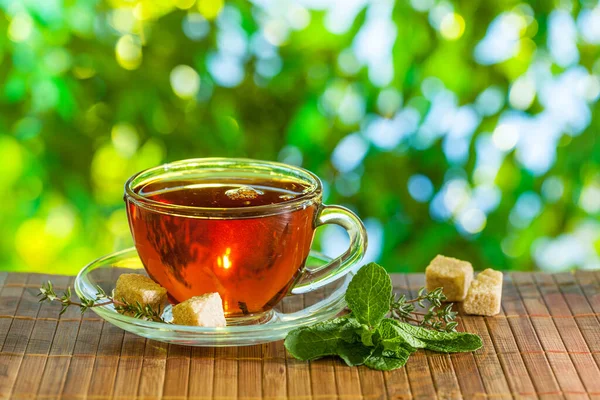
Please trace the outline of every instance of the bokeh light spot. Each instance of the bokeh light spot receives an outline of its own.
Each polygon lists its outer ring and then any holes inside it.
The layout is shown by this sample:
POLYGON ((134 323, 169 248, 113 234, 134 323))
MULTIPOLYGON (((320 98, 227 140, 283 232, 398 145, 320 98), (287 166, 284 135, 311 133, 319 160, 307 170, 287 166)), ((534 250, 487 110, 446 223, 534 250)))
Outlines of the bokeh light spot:
POLYGON ((210 30, 210 26, 208 22, 201 14, 197 13, 189 13, 184 19, 182 23, 182 28, 186 36, 192 40, 198 41, 206 37, 210 30))
POLYGON ((555 176, 551 176, 546 179, 542 185, 542 194, 545 200, 550 203, 554 203, 561 199, 563 195, 564 191, 564 186, 563 182, 560 178, 555 176))
POLYGON ((139 39, 131 35, 125 35, 118 40, 115 49, 117 61, 122 68, 129 70, 133 70, 138 68, 142 61, 142 51, 139 39))
POLYGON ((206 19, 211 20, 215 19, 221 12, 223 8, 224 4, 224 0, 198 0, 197 6, 199 11, 206 19))
POLYGON ((381 91, 377 98, 377 108, 380 113, 385 116, 390 116, 398 110, 402 104, 403 98, 401 93, 397 90, 393 88, 386 88, 381 91))
POLYGON ((15 248, 17 253, 28 266, 39 269, 51 264, 54 261, 61 246, 61 240, 46 233, 46 221, 40 218, 32 218, 23 222, 16 231, 15 238, 15 248))
POLYGON ((33 22, 30 16, 23 12, 19 13, 13 17, 8 28, 8 35, 11 40, 15 42, 21 42, 25 41, 29 38, 32 33, 33 29, 33 22))
POLYGON ((46 220, 45 231, 51 236, 62 239, 67 239, 72 234, 76 219, 76 215, 72 208, 66 205, 61 205, 51 209, 46 220))
POLYGON ((582 191, 580 195, 579 202, 580 207, 588 213, 591 214, 596 214, 600 212, 600 181, 595 183, 585 186, 582 191))
POLYGON ((509 94, 509 102, 511 106, 517 109, 524 110, 528 109, 532 104, 536 94, 536 90, 534 80, 528 77, 521 77, 515 81, 511 87, 509 94))
POLYGON ((177 8, 185 10, 190 8, 195 4, 196 0, 174 0, 174 3, 177 8))
POLYGON ((456 13, 447 13, 442 19, 440 25, 440 32, 442 36, 446 39, 451 40, 455 40, 461 37, 465 30, 465 22, 464 18, 460 15, 456 13))
POLYGON ((295 2, 290 2, 287 6, 287 10, 286 17, 291 27, 295 30, 301 30, 305 28, 309 25, 311 18, 309 11, 306 8, 295 2))
POLYGON ((459 222, 463 229, 467 232, 471 234, 475 234, 481 232, 485 228, 487 221, 487 216, 480 210, 475 208, 467 210, 461 214, 459 218, 459 222))
POLYGON ((519 133, 518 128, 510 124, 502 124, 497 126, 492 136, 492 140, 494 145, 499 149, 505 151, 509 151, 515 147, 518 141, 519 137, 519 133))
POLYGON ((288 145, 283 147, 279 153, 278 158, 279 161, 288 164, 297 166, 301 166, 303 159, 303 155, 301 151, 298 147, 292 145, 288 145))
POLYGON ((6 189, 20 178, 24 167, 23 162, 24 162, 23 151, 18 141, 12 137, 7 135, 0 135, 0 189, 6 189))
POLYGON ((266 40, 270 43, 275 46, 281 46, 287 39, 289 34, 289 30, 286 24, 282 20, 274 19, 269 21, 265 24, 263 33, 266 40))
POLYGON ((343 138, 337 145, 332 154, 332 162, 338 171, 343 172, 349 172, 353 170, 361 164, 369 148, 368 143, 359 133, 353 133, 343 138))
POLYGON ((131 33, 134 27, 136 22, 133 13, 132 9, 128 7, 115 8, 111 13, 110 23, 118 32, 122 34, 126 34, 131 33))
POLYGON ((114 125, 111 131, 111 138, 115 149, 125 157, 129 158, 134 155, 138 147, 139 142, 139 138, 135 129, 131 124, 125 123, 121 123, 114 125))
POLYGON ((428 201, 432 197, 434 190, 433 185, 431 181, 426 175, 417 174, 410 177, 408 181, 408 190, 410 195, 417 201, 422 203, 428 201))
POLYGON ((189 99, 194 97, 198 92, 200 88, 200 77, 194 69, 186 65, 179 65, 172 69, 170 76, 170 83, 175 94, 182 99, 189 99))

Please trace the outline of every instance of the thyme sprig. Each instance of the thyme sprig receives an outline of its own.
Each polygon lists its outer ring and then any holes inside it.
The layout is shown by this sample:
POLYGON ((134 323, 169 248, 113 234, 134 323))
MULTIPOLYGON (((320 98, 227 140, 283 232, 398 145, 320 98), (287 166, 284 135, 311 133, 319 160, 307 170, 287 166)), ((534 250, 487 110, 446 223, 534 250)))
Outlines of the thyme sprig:
POLYGON ((131 314, 135 318, 144 319, 157 322, 167 323, 161 316, 161 310, 155 310, 149 305, 143 305, 138 302, 132 304, 125 301, 124 299, 118 300, 107 294, 100 286, 96 286, 97 291, 94 299, 88 299, 79 297, 80 302, 72 301, 72 292, 69 286, 60 297, 55 291, 52 282, 48 281, 47 283, 43 284, 38 295, 41 296, 39 302, 49 301, 50 302, 57 301, 61 303, 61 310, 59 315, 64 314, 69 306, 78 306, 82 314, 90 308, 113 304, 115 308, 118 312, 131 314))
POLYGON ((415 324, 430 329, 442 332, 455 332, 458 324, 455 320, 457 314, 453 309, 452 303, 443 306, 443 302, 447 299, 441 287, 429 292, 425 288, 421 288, 416 298, 407 300, 406 295, 398 295, 392 294, 392 298, 390 304, 390 314, 391 318, 401 321, 415 324), (422 308, 426 308, 427 312, 422 312, 416 311, 416 304, 422 308))

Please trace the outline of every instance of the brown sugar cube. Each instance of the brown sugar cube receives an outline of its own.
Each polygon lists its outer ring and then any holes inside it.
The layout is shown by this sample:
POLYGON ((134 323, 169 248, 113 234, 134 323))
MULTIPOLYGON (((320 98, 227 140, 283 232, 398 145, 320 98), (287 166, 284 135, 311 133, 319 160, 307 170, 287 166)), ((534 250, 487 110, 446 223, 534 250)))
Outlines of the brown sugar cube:
POLYGON ((443 288, 443 292, 449 302, 456 301, 463 301, 473 277, 473 266, 468 262, 441 255, 437 255, 430 263, 426 269, 426 287, 428 291, 432 291, 440 287, 443 288))
MULTIPOLYGON (((165 303, 167 302, 167 290, 155 282, 150 278, 146 276, 138 274, 123 274, 118 277, 113 296, 115 300, 119 301, 123 300, 130 304, 134 304, 138 302, 143 305, 149 305, 155 312, 161 312, 165 303)), ((132 313, 126 313, 127 316, 132 313)))
POLYGON ((177 305, 172 308, 173 320, 173 324, 193 326, 212 327, 225 327, 226 323, 221 296, 217 293, 208 293, 203 295, 193 297, 177 305))
POLYGON ((503 275, 501 272, 490 269, 480 272, 469 288, 467 296, 463 304, 464 311, 468 314, 491 316, 498 314, 501 308, 501 302, 503 275))

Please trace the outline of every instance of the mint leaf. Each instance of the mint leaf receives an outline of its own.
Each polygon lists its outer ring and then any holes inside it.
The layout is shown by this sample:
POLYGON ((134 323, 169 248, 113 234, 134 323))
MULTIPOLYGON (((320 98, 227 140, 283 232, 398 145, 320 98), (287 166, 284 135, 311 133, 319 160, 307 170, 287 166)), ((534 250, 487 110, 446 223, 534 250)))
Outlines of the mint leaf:
POLYGON ((392 319, 386 318, 380 324, 377 331, 379 337, 377 342, 382 345, 385 350, 393 350, 402 344, 406 344, 414 348, 426 348, 426 343, 402 329, 398 326, 398 322, 392 319))
POLYGON ((373 351, 373 347, 365 346, 359 342, 353 342, 339 341, 337 349, 337 355, 345 361, 348 366, 352 366, 361 365, 368 359, 373 351))
POLYGON ((345 297, 346 301, 354 316, 359 322, 373 328, 377 326, 390 310, 390 304, 392 289, 392 285, 391 280, 384 268, 375 263, 369 263, 360 269, 349 284, 345 297))
POLYGON ((447 353, 460 352, 467 352, 474 351, 482 347, 482 340, 478 335, 469 333, 459 332, 443 332, 435 331, 416 326, 404 322, 392 321, 397 326, 398 330, 404 332, 406 336, 410 336, 425 343, 424 348, 434 351, 447 353))
POLYGON ((309 360, 329 355, 333 355, 337 354, 338 345, 344 334, 341 328, 348 323, 348 318, 339 318, 333 320, 315 324, 314 326, 303 327, 293 330, 288 334, 284 342, 286 349, 295 357, 302 360, 309 360))
MULTIPOLYGON (((452 330, 456 323, 450 305, 439 311, 443 295, 441 291, 428 292, 421 291, 416 299, 408 300, 403 296, 392 299, 392 286, 390 277, 382 267, 372 262, 361 269, 350 282, 345 298, 352 312, 342 317, 293 330, 287 336, 284 343, 291 355, 302 360, 311 360, 326 356, 336 355, 343 359, 349 366, 362 365, 379 370, 388 371, 404 366, 411 354, 421 348, 442 352, 457 352, 474 351, 482 346, 481 338, 473 334, 458 332, 447 332, 442 330, 452 330), (443 331, 436 331, 396 320, 408 319, 419 322, 409 315, 414 311, 413 303, 421 304, 425 299, 434 305, 429 308, 429 313, 438 319, 429 318, 429 327, 443 331), (385 318, 388 313, 395 319, 385 318)), ((428 321, 426 314, 423 325, 428 321)))
POLYGON ((284 342, 286 349, 296 358, 303 360, 310 360, 319 358, 330 355, 338 355, 350 366, 363 364, 372 352, 372 348, 365 346, 360 343, 360 335, 361 325, 351 315, 316 324, 312 326, 299 328, 294 330, 289 333, 284 342))
POLYGON ((360 334, 361 342, 366 346, 374 346, 373 337, 376 332, 376 330, 368 327, 368 326, 363 324, 360 329, 358 333, 360 334))
POLYGON ((405 344, 400 346, 394 351, 384 350, 382 346, 378 346, 373 352, 371 356, 364 362, 365 366, 377 370, 388 371, 403 367, 406 363, 411 354, 416 350, 405 344))

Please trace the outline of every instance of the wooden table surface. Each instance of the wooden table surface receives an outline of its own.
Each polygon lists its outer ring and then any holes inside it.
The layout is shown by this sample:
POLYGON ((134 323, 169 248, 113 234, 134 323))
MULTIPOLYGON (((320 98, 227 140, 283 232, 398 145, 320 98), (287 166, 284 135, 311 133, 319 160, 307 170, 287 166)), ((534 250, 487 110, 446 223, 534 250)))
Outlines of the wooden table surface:
MULTIPOLYGON (((18 399, 44 398, 101 399, 107 398, 128 399, 227 399, 231 398, 350 399, 398 398, 403 399, 539 398, 548 399, 571 398, 575 399, 600 398, 600 272, 578 272, 574 274, 515 273, 506 276, 503 300, 503 313, 495 317, 460 316, 461 329, 480 334, 485 346, 477 352, 448 355, 425 351, 415 353, 404 368, 385 373, 361 367, 348 367, 336 359, 328 358, 308 363, 295 360, 287 355, 281 341, 257 346, 233 348, 196 348, 166 344, 144 339, 116 328, 89 312, 82 317, 75 308, 58 318, 59 304, 38 304, 36 296, 39 286, 49 275, 0 273, 0 397, 18 399)), ((392 277, 397 290, 414 292, 423 284, 423 275, 396 275, 392 277)), ((58 289, 72 283, 73 277, 51 276, 58 289)))

